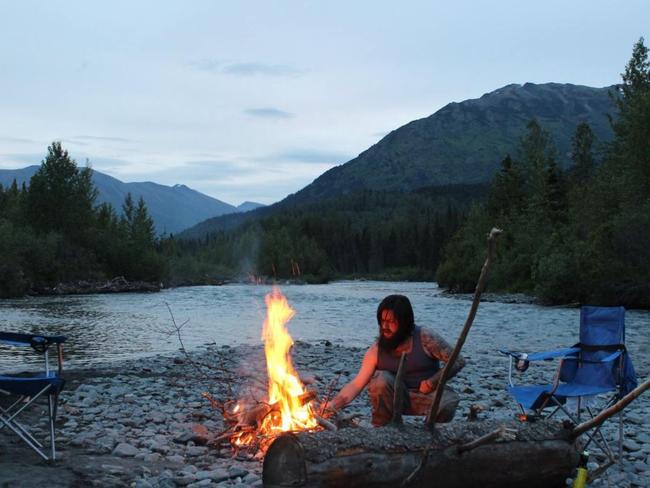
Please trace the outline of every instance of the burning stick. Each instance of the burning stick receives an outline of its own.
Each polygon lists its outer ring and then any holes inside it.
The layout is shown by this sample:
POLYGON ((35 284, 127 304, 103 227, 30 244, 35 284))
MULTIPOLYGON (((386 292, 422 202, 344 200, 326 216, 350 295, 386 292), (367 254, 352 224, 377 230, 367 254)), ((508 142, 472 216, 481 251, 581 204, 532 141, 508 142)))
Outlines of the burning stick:
POLYGON ((322 417, 325 412, 325 409, 331 397, 331 395, 338 382, 341 375, 341 373, 339 373, 329 384, 325 399, 322 403, 321 409, 318 415, 320 417, 322 417))
POLYGON ((487 281, 487 277, 496 252, 496 239, 503 231, 494 227, 490 232, 487 239, 488 250, 486 259, 481 271, 479 279, 476 287, 472 304, 468 317, 460 335, 449 359, 443 368, 429 413, 426 418, 426 424, 429 428, 433 429, 435 425, 435 420, 442 397, 444 387, 452 367, 460 353, 472 324, 480 302, 480 297, 485 287, 487 281))

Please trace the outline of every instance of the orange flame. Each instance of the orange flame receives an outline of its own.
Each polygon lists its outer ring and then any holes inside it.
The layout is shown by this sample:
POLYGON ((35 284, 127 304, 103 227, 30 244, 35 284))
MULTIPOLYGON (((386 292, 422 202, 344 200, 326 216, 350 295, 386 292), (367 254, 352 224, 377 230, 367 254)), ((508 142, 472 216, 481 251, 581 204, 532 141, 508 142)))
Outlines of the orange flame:
MULTIPOLYGON (((259 450, 265 451, 271 439, 283 432, 321 429, 312 409, 309 397, 293 366, 290 353, 293 341, 285 325, 295 315, 295 311, 290 307, 286 299, 276 287, 272 292, 266 295, 267 316, 264 322, 262 337, 265 347, 268 381, 268 405, 272 406, 261 421, 258 429, 237 432, 231 439, 233 445, 238 447, 253 445, 257 438, 259 450)), ((239 413, 241 407, 239 401, 232 411, 232 415, 239 413)))
POLYGON ((263 334, 267 367, 269 404, 278 403, 280 416, 269 415, 265 418, 260 429, 262 434, 277 434, 281 432, 310 429, 318 427, 318 423, 312 411, 309 403, 303 404, 301 397, 305 392, 304 387, 293 367, 290 352, 293 342, 285 324, 295 315, 295 311, 290 307, 286 299, 276 287, 265 298, 267 309, 267 317, 264 323, 263 334))

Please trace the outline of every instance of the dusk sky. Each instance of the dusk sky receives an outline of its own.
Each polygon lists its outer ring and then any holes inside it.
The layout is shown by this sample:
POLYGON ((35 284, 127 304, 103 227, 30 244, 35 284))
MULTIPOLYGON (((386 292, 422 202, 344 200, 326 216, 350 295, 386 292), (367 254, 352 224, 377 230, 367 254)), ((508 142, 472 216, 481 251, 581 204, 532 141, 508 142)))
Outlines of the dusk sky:
POLYGON ((59 139, 81 166, 88 159, 93 168, 125 181, 152 181, 166 185, 183 184, 236 206, 246 200, 270 204, 302 188, 329 168, 348 161, 401 125, 431 114, 450 102, 475 98, 510 83, 560 82, 600 87, 617 83, 636 41, 643 35, 650 44, 650 2, 646 0, 604 1, 409 1, 229 1, 0 1, 0 169, 16 169, 41 162, 51 141, 59 139))

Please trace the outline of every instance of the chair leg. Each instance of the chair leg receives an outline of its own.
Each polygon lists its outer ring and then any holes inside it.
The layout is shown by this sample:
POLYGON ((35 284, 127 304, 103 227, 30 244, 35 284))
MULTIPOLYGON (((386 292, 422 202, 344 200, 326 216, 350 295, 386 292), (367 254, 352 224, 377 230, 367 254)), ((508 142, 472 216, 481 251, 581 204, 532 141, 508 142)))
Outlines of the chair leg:
POLYGON ((4 422, 3 426, 5 425, 15 433, 30 447, 45 460, 48 461, 48 457, 34 444, 30 438, 32 437, 30 434, 26 435, 19 429, 14 426, 12 422, 0 417, 0 420, 4 422))
POLYGON ((623 410, 622 409, 619 413, 619 430, 618 449, 619 453, 618 458, 618 463, 620 464, 622 460, 623 456, 623 448, 624 426, 624 420, 623 416, 624 416, 623 410))
POLYGON ((54 399, 55 395, 48 395, 48 408, 50 431, 51 455, 51 459, 53 462, 56 458, 55 438, 54 421, 54 399))
POLYGON ((2 421, 2 424, 0 424, 0 429, 6 426, 12 428, 9 424, 11 423, 12 426, 22 431, 25 436, 26 436, 35 444, 40 448, 44 446, 30 433, 28 429, 21 424, 21 423, 14 419, 9 418, 10 411, 0 408, 0 421, 2 421))
MULTIPOLYGON (((600 428, 597 428, 594 433, 587 432, 583 433, 589 438, 588 442, 584 445, 585 450, 591 442, 594 442, 607 457, 611 460, 615 460, 613 455, 609 446, 600 431, 600 428), (595 433, 598 433, 603 439, 605 444, 603 446, 595 437, 595 433)), ((553 398, 554 403, 561 409, 574 424, 579 424, 578 418, 576 416, 572 415, 570 411, 563 406, 557 399, 553 398)))

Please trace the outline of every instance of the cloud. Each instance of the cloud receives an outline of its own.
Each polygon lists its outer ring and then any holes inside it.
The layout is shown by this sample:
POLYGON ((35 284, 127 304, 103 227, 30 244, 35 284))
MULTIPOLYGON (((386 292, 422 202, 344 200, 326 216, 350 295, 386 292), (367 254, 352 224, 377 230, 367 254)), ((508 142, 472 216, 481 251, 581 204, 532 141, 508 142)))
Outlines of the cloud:
POLYGON ((305 148, 292 148, 260 159, 266 161, 280 162, 281 161, 287 162, 308 163, 329 164, 340 163, 348 161, 353 158, 349 154, 335 151, 305 148))
POLYGON ((235 63, 222 67, 222 73, 240 76, 254 76, 258 75, 265 76, 296 76, 301 74, 299 70, 287 65, 271 65, 253 62, 249 62, 245 63, 235 63))
POLYGON ((20 153, 16 154, 0 154, 0 166, 7 169, 20 169, 26 166, 35 165, 39 165, 45 157, 45 153, 20 153))
POLYGON ((205 60, 195 61, 190 63, 195 69, 212 73, 246 77, 257 76, 282 77, 295 77, 301 75, 302 71, 295 68, 289 65, 279 64, 268 64, 257 62, 226 63, 214 60, 204 59, 205 60))
POLYGON ((261 107, 259 108, 255 108, 247 109, 243 111, 246 114, 251 116, 264 118, 287 119, 295 117, 293 114, 276 108, 270 107, 261 107))
POLYGON ((0 136, 0 141, 4 142, 13 143, 35 144, 41 144, 41 141, 37 141, 32 139, 4 136, 0 136))
POLYGON ((72 136, 70 139, 72 141, 76 139, 92 141, 109 142, 120 142, 131 143, 136 141, 130 139, 118 137, 99 136, 85 135, 72 136))

